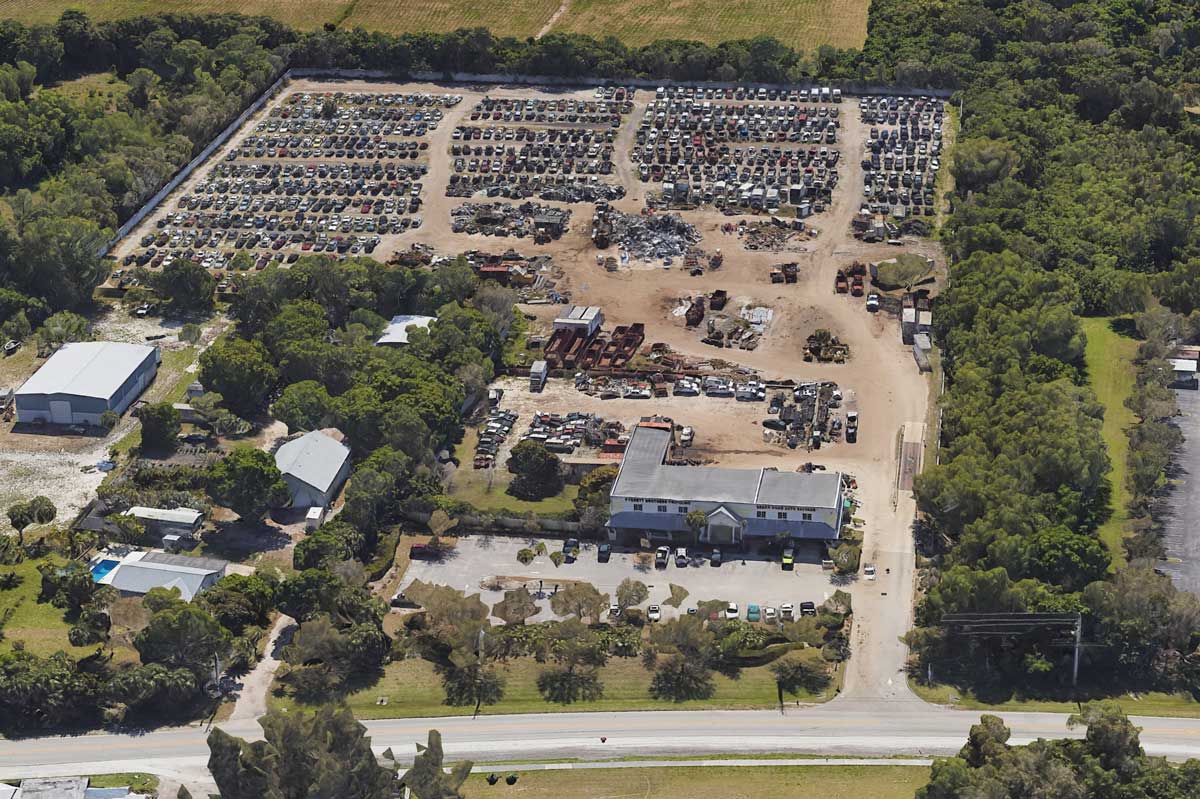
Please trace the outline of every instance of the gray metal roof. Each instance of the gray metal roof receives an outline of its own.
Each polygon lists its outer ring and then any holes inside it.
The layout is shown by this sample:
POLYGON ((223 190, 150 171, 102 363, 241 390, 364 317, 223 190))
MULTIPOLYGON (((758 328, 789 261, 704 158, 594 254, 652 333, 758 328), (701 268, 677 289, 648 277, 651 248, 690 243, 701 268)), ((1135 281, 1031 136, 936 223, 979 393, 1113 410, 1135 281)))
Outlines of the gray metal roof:
POLYGON ((202 590, 205 579, 210 575, 220 570, 161 563, 148 562, 144 560, 123 562, 114 567, 107 582, 119 591, 137 594, 144 594, 157 587, 178 589, 182 599, 189 602, 202 590))
POLYGON ((345 445, 318 431, 313 431, 282 445, 275 454, 276 465, 283 474, 291 476, 322 492, 329 491, 343 466, 350 456, 350 451, 345 445))
POLYGON ((152 563, 202 569, 213 571, 219 571, 225 569, 230 563, 221 559, 201 557, 160 552, 148 552, 138 561, 144 563, 152 563))
POLYGON ((764 469, 732 469, 664 464, 672 434, 669 430, 655 427, 637 426, 632 431, 612 492, 612 496, 683 501, 695 501, 822 508, 836 508, 839 500, 841 477, 840 473, 809 473, 781 472, 764 469))
POLYGON ((376 341, 376 345, 403 344, 408 344, 408 327, 413 326, 424 329, 428 328, 435 318, 431 316, 413 315, 404 314, 393 317, 380 338, 376 341))
POLYGON ((820 508, 836 508, 840 497, 841 474, 835 472, 803 473, 764 470, 757 497, 757 504, 785 505, 820 508))
POLYGON ((189 508, 180 507, 173 509, 153 508, 141 506, 134 506, 129 509, 128 514, 137 518, 155 521, 182 524, 196 524, 204 515, 199 511, 189 508))
POLYGON ((152 346, 114 342, 78 342, 65 344, 47 360, 40 369, 24 383, 18 391, 18 395, 41 394, 63 394, 109 400, 136 369, 156 350, 152 346))

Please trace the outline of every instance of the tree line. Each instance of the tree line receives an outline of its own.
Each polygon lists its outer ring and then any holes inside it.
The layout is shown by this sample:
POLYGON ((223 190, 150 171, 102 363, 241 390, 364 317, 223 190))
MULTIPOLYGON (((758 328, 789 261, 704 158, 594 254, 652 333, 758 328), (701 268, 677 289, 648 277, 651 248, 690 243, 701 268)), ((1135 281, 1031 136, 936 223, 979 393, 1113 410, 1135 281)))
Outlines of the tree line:
POLYGON ((945 613, 1008 611, 1082 613, 1087 641, 1081 672, 1085 680, 1177 690, 1200 687, 1195 653, 1200 636, 1200 604, 1150 568, 1157 532, 1147 513, 1177 440, 1167 421, 1174 408, 1165 385, 1162 359, 1169 348, 1195 334, 1196 212, 1200 208, 1195 125, 1183 110, 1186 87, 1199 75, 1195 49, 1200 23, 1194 3, 1017 3, 953 0, 936 16, 891 0, 874 3, 866 58, 895 58, 895 74, 956 86, 955 104, 962 108, 960 139, 951 157, 951 215, 942 233, 951 261, 951 285, 935 305, 934 324, 946 371, 940 462, 918 478, 915 491, 924 526, 922 544, 931 561, 910 642, 920 664, 973 688, 1020 685, 1032 693, 1058 691, 1071 680, 1070 653, 1047 634, 1002 641, 955 640, 938 623, 945 613), (1143 422, 1131 430, 1130 480, 1140 534, 1125 539, 1130 565, 1119 568, 1095 533, 1110 511, 1110 461, 1099 431, 1104 411, 1087 385, 1081 315, 1135 314, 1143 335, 1138 382, 1130 405, 1143 422))

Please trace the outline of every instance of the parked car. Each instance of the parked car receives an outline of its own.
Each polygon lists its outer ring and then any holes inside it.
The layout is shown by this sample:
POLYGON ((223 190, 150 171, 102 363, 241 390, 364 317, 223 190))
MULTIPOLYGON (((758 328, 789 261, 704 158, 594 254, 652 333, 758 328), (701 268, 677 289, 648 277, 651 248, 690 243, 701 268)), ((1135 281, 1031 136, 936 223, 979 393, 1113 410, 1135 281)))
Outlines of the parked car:
POLYGON ((569 538, 564 541, 562 552, 565 557, 567 562, 573 562, 577 557, 580 546, 579 540, 573 538, 569 538))
POLYGON ((415 544, 410 547, 410 559, 421 560, 425 560, 436 559, 439 554, 438 548, 424 544, 415 544))
POLYGON ((765 606, 762 611, 763 615, 763 620, 768 623, 775 623, 777 620, 777 613, 775 608, 771 606, 765 606))
POLYGON ((878 311, 880 306, 880 298, 878 294, 874 293, 868 295, 866 302, 866 310, 873 313, 878 311))
POLYGON ((756 604, 749 604, 747 610, 747 621, 752 622, 759 622, 761 619, 761 612, 760 607, 756 604))
POLYGON ((390 603, 391 607, 398 608, 415 608, 420 606, 417 603, 407 598, 407 597, 403 591, 397 591, 391 598, 390 603))
POLYGON ((722 561, 722 556, 720 548, 713 548, 710 558, 710 562, 712 566, 720 566, 722 561))
POLYGON ((730 620, 739 618, 740 612, 738 604, 732 602, 728 604, 725 613, 725 618, 730 620))
POLYGON ((800 614, 802 617, 807 616, 816 616, 817 612, 815 603, 810 601, 800 602, 800 614))
POLYGON ((779 610, 781 619, 785 621, 791 621, 795 619, 795 608, 793 603, 789 602, 781 603, 779 610))
POLYGON ((866 564, 863 570, 864 576, 869 580, 875 580, 877 576, 875 566, 872 564, 866 564))
POLYGON ((607 562, 610 560, 612 548, 610 543, 601 543, 597 548, 597 560, 602 563, 607 562))
POLYGON ((656 568, 666 568, 670 558, 670 548, 666 546, 660 546, 655 551, 655 564, 656 568))
POLYGON ((677 567, 686 567, 688 564, 688 557, 686 548, 682 547, 678 547, 675 551, 675 563, 677 567))
POLYGON ((614 619, 619 618, 622 614, 621 608, 618 604, 614 603, 609 605, 608 614, 610 618, 614 619))
POLYGON ((650 605, 647 609, 647 617, 649 621, 657 621, 661 620, 661 609, 659 605, 650 605))
POLYGON ((784 547, 781 559, 781 565, 783 570, 792 570, 794 567, 794 547, 791 543, 784 547))

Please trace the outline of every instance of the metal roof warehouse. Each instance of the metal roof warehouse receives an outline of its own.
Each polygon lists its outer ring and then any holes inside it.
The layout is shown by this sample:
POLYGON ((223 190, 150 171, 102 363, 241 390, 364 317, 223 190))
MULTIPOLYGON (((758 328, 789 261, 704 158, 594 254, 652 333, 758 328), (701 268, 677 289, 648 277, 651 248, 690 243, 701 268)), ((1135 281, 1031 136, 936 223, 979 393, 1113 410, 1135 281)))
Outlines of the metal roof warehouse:
POLYGON ((79 342, 64 344, 15 394, 18 421, 23 423, 48 422, 59 424, 84 424, 99 425, 104 411, 124 412, 154 379, 161 357, 156 347, 116 342, 79 342))

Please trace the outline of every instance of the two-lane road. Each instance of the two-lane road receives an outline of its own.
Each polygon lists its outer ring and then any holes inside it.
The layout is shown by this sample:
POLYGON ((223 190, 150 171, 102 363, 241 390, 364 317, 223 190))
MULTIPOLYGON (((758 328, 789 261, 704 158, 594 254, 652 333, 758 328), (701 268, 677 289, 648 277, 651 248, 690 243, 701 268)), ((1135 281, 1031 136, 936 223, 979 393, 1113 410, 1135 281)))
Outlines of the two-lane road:
MULTIPOLYGON (((613 713, 563 713, 382 720, 365 722, 378 750, 392 746, 399 757, 412 756, 414 742, 423 741, 430 727, 441 730, 449 758, 488 761, 637 756, 779 753, 868 756, 924 756, 953 754, 962 746, 979 713, 949 710, 916 702, 840 699, 823 706, 779 711, 668 711, 613 713)), ((201 766, 208 756, 204 729, 198 726, 160 730, 139 735, 98 734, 0 742, 0 774, 10 774, 21 767, 56 765, 81 773, 110 770, 105 764, 139 764, 139 770, 170 772, 184 766, 201 766)), ((1200 719, 1135 717, 1146 752, 1179 760, 1200 756, 1200 719)), ((1012 744, 1025 743, 1034 739, 1081 735, 1081 730, 1068 730, 1065 714, 1041 713, 1000 713, 1013 731, 1012 744)), ((258 724, 246 721, 222 725, 228 732, 245 737, 257 737, 258 724)))

